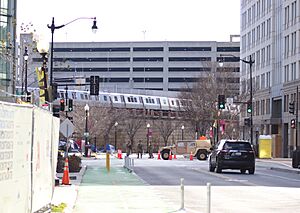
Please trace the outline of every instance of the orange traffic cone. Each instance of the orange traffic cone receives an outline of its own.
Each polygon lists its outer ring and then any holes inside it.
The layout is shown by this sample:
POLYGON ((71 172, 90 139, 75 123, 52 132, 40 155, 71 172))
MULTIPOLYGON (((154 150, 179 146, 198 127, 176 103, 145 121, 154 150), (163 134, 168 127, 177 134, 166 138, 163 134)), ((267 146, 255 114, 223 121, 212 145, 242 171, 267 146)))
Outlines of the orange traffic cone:
POLYGON ((170 149, 169 160, 172 160, 172 153, 170 149))
POLYGON ((193 155, 191 151, 190 155, 190 159, 192 162, 193 158, 193 155))
POLYGON ((120 159, 122 159, 122 150, 118 149, 118 154, 117 158, 120 159))
POLYGON ((70 185, 69 170, 68 162, 68 158, 66 158, 65 161, 64 171, 62 180, 62 184, 65 185, 70 185))
POLYGON ((158 156, 157 159, 160 160, 161 159, 159 150, 158 152, 158 156))

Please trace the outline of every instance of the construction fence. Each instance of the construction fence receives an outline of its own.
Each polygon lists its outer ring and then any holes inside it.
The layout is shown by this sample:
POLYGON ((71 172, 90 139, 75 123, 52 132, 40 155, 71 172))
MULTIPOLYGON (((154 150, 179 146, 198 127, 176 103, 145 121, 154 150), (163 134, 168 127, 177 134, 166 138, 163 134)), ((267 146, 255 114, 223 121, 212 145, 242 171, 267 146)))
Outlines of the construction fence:
POLYGON ((50 205, 54 189, 57 159, 57 155, 59 135, 59 128, 60 122, 58 118, 52 116, 49 111, 30 105, 22 105, 4 102, 0 102, 0 189, 0 213, 15 212, 36 212, 50 205))

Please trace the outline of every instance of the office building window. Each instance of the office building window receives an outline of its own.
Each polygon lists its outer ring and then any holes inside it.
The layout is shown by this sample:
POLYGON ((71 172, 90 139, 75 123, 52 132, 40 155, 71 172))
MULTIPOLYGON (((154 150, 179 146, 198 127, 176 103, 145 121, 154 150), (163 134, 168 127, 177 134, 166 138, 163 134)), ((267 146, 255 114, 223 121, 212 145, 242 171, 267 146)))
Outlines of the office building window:
POLYGON ((270 99, 266 99, 266 114, 270 114, 270 99))

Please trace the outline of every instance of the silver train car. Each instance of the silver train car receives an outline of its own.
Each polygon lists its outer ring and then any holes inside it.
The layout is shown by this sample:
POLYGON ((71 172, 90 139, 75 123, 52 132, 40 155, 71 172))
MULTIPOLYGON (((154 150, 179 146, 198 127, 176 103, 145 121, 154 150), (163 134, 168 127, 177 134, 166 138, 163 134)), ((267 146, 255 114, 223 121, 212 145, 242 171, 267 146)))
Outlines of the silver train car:
POLYGON ((116 108, 142 109, 162 111, 183 111, 184 104, 179 98, 145 95, 129 94, 123 93, 119 93, 99 92, 99 96, 90 96, 89 91, 73 90, 66 90, 62 89, 58 89, 58 99, 64 98, 65 100, 67 94, 68 98, 72 99, 76 102, 81 102, 94 101, 98 102, 103 106, 108 106, 116 108))

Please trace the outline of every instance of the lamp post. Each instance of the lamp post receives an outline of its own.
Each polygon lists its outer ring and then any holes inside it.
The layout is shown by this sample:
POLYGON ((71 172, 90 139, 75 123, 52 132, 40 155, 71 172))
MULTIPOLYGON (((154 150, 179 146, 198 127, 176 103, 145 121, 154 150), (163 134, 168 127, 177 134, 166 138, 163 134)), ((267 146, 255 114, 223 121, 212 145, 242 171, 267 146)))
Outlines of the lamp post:
MULTIPOLYGON (((49 102, 48 89, 47 78, 48 80, 47 69, 47 56, 49 48, 49 43, 44 40, 40 40, 37 44, 37 48, 39 53, 41 54, 43 62, 41 69, 41 79, 43 79, 43 83, 39 84, 40 89, 44 89, 45 94, 44 94, 44 99, 46 100, 41 102, 49 102)), ((43 97, 40 96, 40 99, 43 98, 43 97)), ((40 93, 41 95, 41 92, 40 93)))
POLYGON ((185 139, 184 138, 184 125, 182 125, 181 128, 181 140, 185 139))
POLYGON ((148 122, 147 127, 147 149, 149 153, 149 139, 150 129, 150 125, 148 122))
POLYGON ((240 58, 236 56, 230 54, 226 55, 228 54, 224 55, 220 55, 221 57, 224 56, 231 56, 238 59, 243 62, 247 64, 249 64, 250 70, 249 69, 250 75, 250 97, 248 101, 246 102, 251 104, 251 108, 250 112, 248 112, 250 115, 250 136, 252 146, 253 144, 253 96, 252 73, 252 67, 255 62, 255 60, 253 60, 251 54, 248 61, 240 58))
POLYGON ((115 128, 115 150, 117 150, 117 130, 118 122, 115 122, 114 126, 115 128))
POLYGON ((52 33, 51 40, 51 50, 50 67, 50 86, 52 86, 53 78, 53 41, 54 33, 55 29, 59 29, 76 21, 82 19, 93 19, 92 31, 95 33, 96 32, 98 28, 96 24, 96 17, 80 17, 73 20, 67 23, 62 25, 56 26, 54 22, 54 18, 53 16, 51 25, 47 25, 50 30, 51 28, 51 35, 52 33))
POLYGON ((84 150, 83 148, 86 157, 87 157, 87 153, 88 149, 87 151, 86 147, 89 143, 88 140, 89 133, 88 130, 88 122, 89 110, 89 106, 87 103, 84 108, 85 112, 85 131, 84 135, 85 137, 85 141, 84 150))

